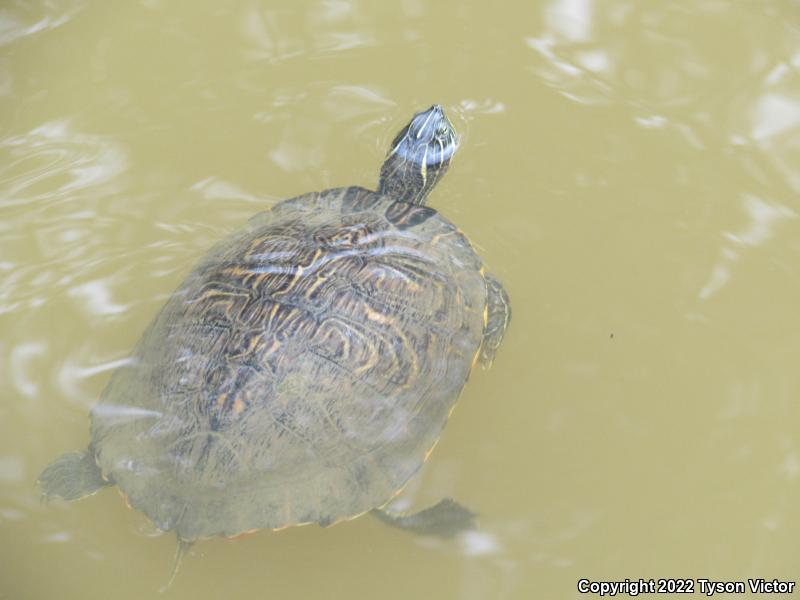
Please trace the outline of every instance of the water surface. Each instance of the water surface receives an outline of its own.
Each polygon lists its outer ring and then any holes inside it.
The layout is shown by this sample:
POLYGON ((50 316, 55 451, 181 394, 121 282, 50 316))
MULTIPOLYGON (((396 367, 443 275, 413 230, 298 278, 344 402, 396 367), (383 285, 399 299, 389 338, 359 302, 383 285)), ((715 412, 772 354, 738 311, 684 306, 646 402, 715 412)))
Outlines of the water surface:
POLYGON ((800 538, 800 449, 798 445, 800 325, 800 32, 797 3, 556 0, 538 3, 312 1, 308 2, 131 1, 6 2, 0 12, 0 378, 5 384, 0 419, 0 598, 151 598, 168 577, 175 545, 109 489, 77 504, 40 504, 35 478, 52 457, 87 444, 87 412, 156 312, 206 249, 249 217, 285 197, 338 185, 374 185, 388 142, 414 111, 441 102, 463 138, 458 156, 429 201, 467 234, 512 296, 514 319, 492 370, 475 372, 434 455, 398 500, 399 506, 422 507, 449 495, 479 512, 481 529, 449 543, 414 537, 367 518, 325 529, 313 526, 195 544, 168 596, 179 598, 575 598, 579 578, 698 577, 717 579, 796 577, 800 538))

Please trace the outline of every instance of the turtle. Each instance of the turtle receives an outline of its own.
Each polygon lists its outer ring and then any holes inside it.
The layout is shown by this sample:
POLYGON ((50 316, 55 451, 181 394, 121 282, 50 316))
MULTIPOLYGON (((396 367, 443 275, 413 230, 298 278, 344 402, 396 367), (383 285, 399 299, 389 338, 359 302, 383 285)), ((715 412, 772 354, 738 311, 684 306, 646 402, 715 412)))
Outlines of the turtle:
POLYGON ((440 104, 420 112, 396 135, 384 160, 376 191, 353 186, 308 193, 277 203, 213 246, 193 269, 144 332, 128 361, 116 370, 90 413, 91 440, 86 451, 66 453, 44 469, 39 478, 43 497, 76 500, 115 484, 131 507, 144 513, 160 530, 175 532, 181 548, 200 539, 315 523, 325 527, 369 513, 398 528, 448 537, 475 525, 473 512, 449 498, 415 514, 395 513, 385 508, 429 457, 475 364, 491 365, 511 317, 509 296, 458 228, 425 201, 447 170, 460 140, 440 104))

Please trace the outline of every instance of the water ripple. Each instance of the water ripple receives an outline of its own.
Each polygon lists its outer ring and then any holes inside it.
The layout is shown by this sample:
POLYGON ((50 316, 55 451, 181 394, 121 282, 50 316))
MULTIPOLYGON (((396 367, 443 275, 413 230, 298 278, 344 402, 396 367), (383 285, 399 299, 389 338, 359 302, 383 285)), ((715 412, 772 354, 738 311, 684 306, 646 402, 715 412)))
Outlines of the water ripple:
POLYGON ((8 136, 0 141, 0 209, 13 216, 0 222, 3 261, 0 265, 0 314, 16 310, 23 306, 39 306, 58 289, 75 286, 73 293, 88 299, 87 306, 109 315, 122 307, 102 298, 102 285, 95 283, 97 263, 107 261, 114 253, 92 254, 92 249, 103 242, 102 233, 114 220, 100 215, 98 202, 105 202, 120 190, 119 176, 128 169, 128 157, 120 144, 106 137, 79 132, 67 120, 47 121, 26 133, 8 136), (20 226, 24 221, 35 233, 24 235, 20 226), (95 256, 94 260, 84 260, 88 256, 95 256))
POLYGON ((84 7, 84 2, 69 2, 47 3, 43 5, 35 5, 18 2, 12 8, 5 6, 0 9, 0 46, 9 44, 21 38, 52 30, 62 26, 73 19, 84 7))
POLYGON ((352 10, 351 3, 345 1, 325 2, 307 11, 283 11, 265 8, 259 3, 251 3, 243 11, 240 18, 241 34, 247 45, 244 56, 250 60, 279 63, 302 56, 323 56, 376 44, 376 37, 361 21, 360 12, 352 10), (296 32, 314 31, 313 36, 305 36, 296 32))
POLYGON ((43 124, 25 134, 7 137, 0 142, 0 154, 3 158, 0 170, 0 209, 35 202, 67 199, 78 190, 109 183, 127 168, 127 156, 116 143, 100 136, 89 135, 74 131, 68 121, 52 121, 43 124))
POLYGON ((698 294, 699 300, 707 300, 728 282, 731 276, 732 266, 738 261, 745 250, 763 245, 773 238, 778 224, 789 219, 797 218, 797 213, 787 206, 769 203, 755 196, 745 195, 743 202, 745 210, 750 220, 748 226, 740 232, 723 232, 723 236, 730 243, 722 247, 719 259, 713 268, 708 280, 698 294))

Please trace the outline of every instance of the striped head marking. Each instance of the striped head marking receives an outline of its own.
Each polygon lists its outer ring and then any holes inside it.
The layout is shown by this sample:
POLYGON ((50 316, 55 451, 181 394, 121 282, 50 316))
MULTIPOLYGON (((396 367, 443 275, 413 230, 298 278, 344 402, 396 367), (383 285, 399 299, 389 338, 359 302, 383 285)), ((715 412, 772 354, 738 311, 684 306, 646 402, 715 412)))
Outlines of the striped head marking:
POLYGON ((454 128, 440 105, 435 105, 427 110, 416 114, 394 139, 380 172, 379 193, 390 196, 396 201, 407 202, 420 205, 425 203, 427 195, 446 171, 450 161, 458 146, 458 139, 454 128))

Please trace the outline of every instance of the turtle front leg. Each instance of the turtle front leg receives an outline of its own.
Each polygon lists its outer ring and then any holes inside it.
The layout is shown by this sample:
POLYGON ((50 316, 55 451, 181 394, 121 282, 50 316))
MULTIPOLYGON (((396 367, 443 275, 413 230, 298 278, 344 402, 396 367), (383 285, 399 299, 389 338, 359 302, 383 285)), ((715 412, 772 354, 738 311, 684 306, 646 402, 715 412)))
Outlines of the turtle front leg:
POLYGON ((412 514, 405 514, 392 512, 382 509, 373 509, 372 514, 385 523, 389 525, 419 534, 447 538, 451 538, 462 532, 475 529, 475 513, 449 498, 445 498, 432 506, 412 514))
POLYGON ((490 367, 503 338, 511 318, 511 310, 509 297, 502 284, 494 277, 486 272, 485 279, 487 290, 487 310, 482 344, 479 351, 478 362, 484 368, 490 367))

